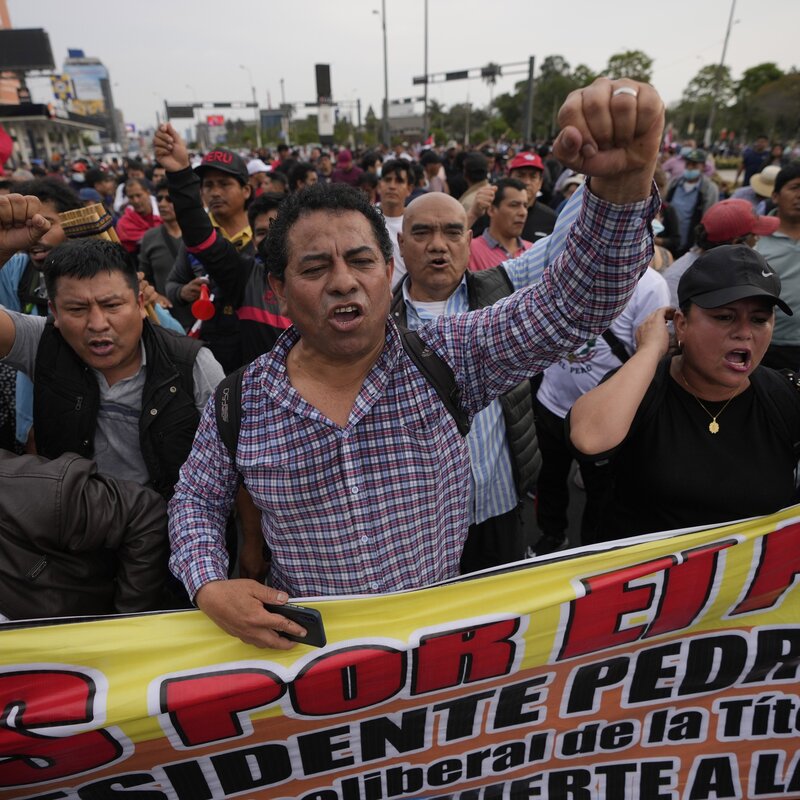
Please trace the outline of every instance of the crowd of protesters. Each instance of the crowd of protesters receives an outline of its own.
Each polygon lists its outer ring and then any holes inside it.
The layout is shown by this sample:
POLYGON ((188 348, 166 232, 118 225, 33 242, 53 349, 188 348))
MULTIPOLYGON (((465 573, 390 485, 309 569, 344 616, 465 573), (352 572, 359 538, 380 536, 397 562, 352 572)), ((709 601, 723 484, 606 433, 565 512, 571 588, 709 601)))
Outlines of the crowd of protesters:
MULTIPOLYGON (((597 154, 576 154, 569 134, 540 146, 502 142, 472 147, 401 142, 391 148, 289 147, 191 152, 172 126, 162 125, 150 160, 98 163, 87 157, 23 166, 0 176, 0 293, 0 480, 31 488, 0 504, 11 523, 0 539, 0 615, 10 618, 138 611, 197 603, 226 630, 258 644, 285 645, 258 628, 296 633, 294 623, 258 620, 243 599, 284 602, 289 595, 394 590, 623 535, 763 514, 795 501, 795 483, 773 476, 763 502, 698 509, 698 502, 663 499, 670 513, 643 513, 639 485, 619 485, 639 468, 640 444, 616 466, 607 453, 629 442, 623 419, 618 437, 595 441, 590 430, 603 427, 597 402, 570 423, 570 410, 580 397, 608 394, 639 368, 642 399, 656 363, 666 356, 666 307, 677 307, 685 341, 671 343, 672 373, 694 413, 743 419, 750 375, 768 367, 800 371, 800 328, 790 313, 800 308, 800 163, 792 150, 760 137, 742 153, 741 187, 717 174, 713 156, 690 141, 672 145, 650 132, 652 159, 609 176, 603 150, 626 152, 626 144, 611 141, 597 154), (723 351, 739 381, 724 383, 697 355, 697 281, 711 255, 772 270, 781 280, 766 287, 732 276, 743 288, 718 299, 728 307, 759 295, 757 348, 744 331, 730 334, 744 345, 723 351), (86 500, 71 527, 103 531, 80 551, 28 535, 46 517, 48 493, 66 487, 86 500), (601 270, 616 257, 636 278, 612 309, 585 311, 570 273, 601 270), (234 457, 223 446, 213 391, 224 375, 238 378, 243 412, 259 408, 257 431, 245 414, 234 457), (70 237, 59 215, 90 206, 100 210, 119 243, 70 237), (416 371, 396 333, 414 329, 438 356, 449 378, 416 371), (569 485, 576 458, 587 497, 580 542, 568 540, 569 485), (526 493, 536 497, 537 538, 525 541, 521 516, 526 493), (406 484, 413 469, 428 471, 416 480, 430 508, 408 509, 406 484), (166 579, 165 501, 171 501, 172 569, 184 585, 166 579), (446 381, 458 383, 461 409, 434 410, 446 381), (195 532, 213 519, 227 535, 202 539, 207 552, 198 562, 195 532), (63 604, 48 573, 59 569, 76 577, 63 604), (563 290, 570 296, 563 322, 541 311, 563 290), (386 355, 408 384, 380 389, 386 355), (393 545, 374 546, 378 514, 386 514, 393 545), (512 309, 526 303, 532 331, 493 309, 512 309), (385 390, 392 398, 375 424, 364 393, 380 404, 385 390), (586 249, 586 232, 610 243, 600 257, 586 249), (38 591, 18 591, 41 560, 38 591), (353 541, 322 537, 334 525, 351 532, 353 541), (376 470, 381 454, 398 465, 396 473, 376 470), (288 408, 305 420, 277 427, 288 408), (425 531, 421 542, 406 536, 402 526, 425 531), (244 626, 230 621, 234 611, 251 620, 244 626), (612 242, 631 251, 611 257, 612 242), (660 194, 641 191, 654 180, 660 194), (360 474, 369 462, 376 476, 360 474)), ((632 100, 642 119, 656 119, 660 100, 625 81, 611 94, 610 113, 632 100)), ((565 120, 589 142, 597 129, 567 102, 565 120)), ((800 395, 785 401, 791 432, 800 418, 800 395)))

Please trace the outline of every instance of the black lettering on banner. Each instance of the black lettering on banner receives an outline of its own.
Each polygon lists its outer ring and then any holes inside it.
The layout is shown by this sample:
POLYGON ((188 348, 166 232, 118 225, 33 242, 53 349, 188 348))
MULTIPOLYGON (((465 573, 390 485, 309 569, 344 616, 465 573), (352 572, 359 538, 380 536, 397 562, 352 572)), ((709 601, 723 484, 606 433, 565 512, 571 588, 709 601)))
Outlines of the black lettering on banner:
POLYGON ((427 776, 428 784, 433 787, 437 787, 449 785, 461 779, 463 772, 463 766, 460 758, 451 758, 436 762, 428 767, 427 776))
MULTIPOLYGON (((213 793, 207 782, 200 763, 195 760, 190 760, 162 766, 161 769, 174 790, 177 800, 213 800, 213 793)), ((156 770, 157 774, 161 770, 156 770)))
POLYGON ((748 659, 748 642, 746 637, 735 633, 728 633, 724 635, 693 638, 690 642, 686 662, 685 673, 678 691, 679 696, 703 694, 727 688, 735 684, 744 670, 748 659))
POLYGON ((609 689, 621 689, 623 708, 719 692, 734 686, 754 682, 782 681, 795 682, 800 664, 800 632, 768 629, 743 633, 734 631, 718 634, 705 634, 643 649, 631 656, 620 656, 576 666, 568 677, 562 701, 561 717, 595 714, 599 710, 604 692, 609 689))
POLYGON ((428 708, 424 707, 403 712, 397 715, 384 716, 360 722, 361 759, 365 761, 387 758, 387 744, 391 745, 395 754, 402 754, 424 749, 428 744, 427 728, 428 708))
POLYGON ((632 746, 638 741, 640 733, 640 720, 625 720, 609 723, 604 720, 585 724, 576 729, 565 732, 557 737, 556 751, 559 756, 566 758, 581 755, 627 749, 632 746))
POLYGON ((299 734, 296 739, 299 748, 305 776, 343 768, 354 764, 356 760, 353 756, 349 737, 350 733, 350 725, 345 725, 304 734, 299 734), (344 752, 339 758, 334 755, 338 752, 344 752))
POLYGON ((715 701, 713 708, 718 717, 718 725, 717 738, 721 741, 732 741, 757 739, 794 738, 800 735, 800 698, 796 695, 790 695, 771 692, 754 696, 723 697, 715 701))
POLYGON ((420 791, 424 784, 424 771, 421 767, 406 764, 390 767, 386 772, 386 779, 387 797, 393 797, 406 795, 420 791))
POLYGON ((635 665, 633 677, 628 688, 628 702, 635 704, 645 703, 665 699, 669 699, 672 695, 677 669, 681 662, 681 642, 676 642, 645 649, 638 652, 635 657, 635 665))
POLYGON ((779 628, 766 627, 758 629, 757 638, 756 659, 750 671, 744 679, 743 683, 758 683, 767 681, 796 681, 800 664, 800 629, 796 626, 786 626, 779 628))
POLYGON ((505 686, 500 689, 489 716, 491 720, 491 729, 496 730, 523 725, 527 726, 541 723, 546 719, 547 713, 546 701, 548 696, 548 690, 540 688, 552 681, 552 672, 544 675, 540 675, 525 681, 505 686))
POLYGON ((735 754, 723 754, 710 756, 699 756, 693 763, 687 781, 684 797, 688 800, 740 800, 743 796, 739 779, 739 768, 735 754))
POLYGON ((753 754, 748 784, 749 791, 748 796, 752 798, 781 796, 796 797, 800 792, 800 753, 796 752, 789 765, 785 765, 787 753, 783 751, 762 751, 753 754))
POLYGON ((568 678, 564 694, 568 698, 565 711, 566 715, 595 713, 599 710, 602 691, 610 687, 619 685, 628 673, 630 657, 626 656, 620 656, 580 666, 573 671, 568 678))
POLYGON ((281 744, 262 744, 208 757, 224 792, 223 797, 268 786, 273 786, 288 781, 292 776, 292 764, 287 748, 281 744))
POLYGON ((641 744, 646 747, 662 746, 666 744, 676 745, 688 742, 701 742, 706 740, 709 734, 709 715, 707 710, 703 708, 679 708, 672 707, 667 709, 659 709, 648 714, 645 719, 641 729, 645 732, 645 739, 641 744))
POLYGON ((445 722, 443 734, 440 725, 440 743, 445 743, 479 735, 481 731, 480 718, 477 714, 479 704, 492 698, 496 692, 492 690, 456 698, 432 706, 434 712, 444 712, 445 722))
POLYGON ((548 786, 548 792, 545 797, 569 798, 569 800, 592 800, 593 791, 592 787, 593 777, 592 772, 588 769, 569 769, 565 770, 547 772, 548 786))
POLYGON ((678 779, 679 760, 675 759, 647 759, 633 761, 604 763, 594 768, 600 779, 597 797, 636 800, 673 800, 678 779))
POLYGON ((148 784, 152 785, 155 781, 152 775, 148 773, 130 773, 128 774, 101 779, 79 789, 78 796, 81 800, 112 800, 121 796, 135 800, 168 800, 167 795, 155 788, 130 790, 135 787, 142 787, 148 784))

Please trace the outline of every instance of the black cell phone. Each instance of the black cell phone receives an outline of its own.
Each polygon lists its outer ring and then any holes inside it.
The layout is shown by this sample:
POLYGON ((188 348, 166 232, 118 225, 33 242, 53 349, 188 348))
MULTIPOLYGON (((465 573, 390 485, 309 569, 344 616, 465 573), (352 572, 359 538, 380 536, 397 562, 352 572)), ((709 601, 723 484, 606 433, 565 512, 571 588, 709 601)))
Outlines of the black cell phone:
POLYGON ((326 645, 327 641, 321 614, 318 610, 298 605, 288 604, 281 605, 265 603, 264 607, 268 612, 285 616, 305 628, 307 632, 306 637, 297 636, 279 631, 280 635, 293 641, 315 647, 322 647, 326 645))

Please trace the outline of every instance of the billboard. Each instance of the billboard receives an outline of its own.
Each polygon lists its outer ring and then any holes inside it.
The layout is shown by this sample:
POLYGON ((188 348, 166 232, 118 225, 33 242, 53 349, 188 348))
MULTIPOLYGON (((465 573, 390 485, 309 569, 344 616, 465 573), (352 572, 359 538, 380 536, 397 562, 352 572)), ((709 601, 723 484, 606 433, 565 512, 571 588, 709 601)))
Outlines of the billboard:
POLYGON ((85 101, 96 101, 105 102, 102 81, 108 81, 108 70, 100 63, 88 64, 71 63, 68 59, 65 63, 65 69, 72 81, 77 99, 85 101))
POLYGON ((48 70, 54 69, 55 65, 48 34, 42 29, 0 29, 0 71, 22 71, 40 69, 48 70))

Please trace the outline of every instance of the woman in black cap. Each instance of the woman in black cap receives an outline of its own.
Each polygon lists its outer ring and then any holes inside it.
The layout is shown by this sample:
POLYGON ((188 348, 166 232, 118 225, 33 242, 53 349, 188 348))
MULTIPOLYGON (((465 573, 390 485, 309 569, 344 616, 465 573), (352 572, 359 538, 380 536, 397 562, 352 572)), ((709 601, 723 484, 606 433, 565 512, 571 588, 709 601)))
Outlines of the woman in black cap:
POLYGON ((793 312, 780 298, 780 280, 763 257, 745 245, 720 246, 701 255, 682 277, 678 288, 679 310, 663 308, 653 313, 637 331, 639 343, 635 354, 603 383, 577 400, 568 419, 570 438, 579 458, 600 462, 612 460, 616 480, 605 515, 604 540, 610 540, 643 533, 725 522, 774 512, 796 502, 795 471, 800 440, 800 376, 791 376, 758 366, 771 340, 776 305, 790 316, 793 312), (669 356, 668 320, 673 319, 679 354, 669 356))

